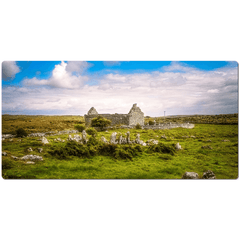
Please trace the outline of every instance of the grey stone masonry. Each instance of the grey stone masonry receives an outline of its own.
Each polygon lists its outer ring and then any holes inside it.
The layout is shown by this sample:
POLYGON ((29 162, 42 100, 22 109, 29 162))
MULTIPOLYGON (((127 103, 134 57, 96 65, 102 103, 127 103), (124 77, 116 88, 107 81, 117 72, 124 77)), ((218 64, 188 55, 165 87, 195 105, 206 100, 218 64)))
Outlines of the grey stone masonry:
POLYGON ((128 114, 116 114, 118 113, 112 114, 99 114, 93 106, 90 110, 89 110, 87 114, 84 115, 85 120, 85 124, 88 126, 92 124, 91 123, 92 119, 97 117, 100 116, 101 116, 107 119, 111 120, 111 125, 120 125, 135 126, 139 123, 142 127, 144 124, 144 114, 138 106, 137 108, 137 104, 133 104, 133 105, 128 114))

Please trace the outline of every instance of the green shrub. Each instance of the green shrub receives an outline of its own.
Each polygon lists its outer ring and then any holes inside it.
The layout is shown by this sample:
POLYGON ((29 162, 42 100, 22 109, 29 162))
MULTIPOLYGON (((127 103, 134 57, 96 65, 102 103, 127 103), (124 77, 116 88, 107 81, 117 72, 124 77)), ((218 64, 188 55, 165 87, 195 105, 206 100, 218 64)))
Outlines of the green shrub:
POLYGON ((22 128, 18 128, 16 131, 17 138, 18 137, 22 137, 20 138, 25 137, 28 135, 26 131, 22 128))
POLYGON ((13 160, 9 159, 4 159, 3 157, 2 162, 2 170, 9 169, 13 168, 15 165, 13 160))
POLYGON ((135 127, 135 129, 142 129, 142 126, 138 123, 135 127))
POLYGON ((149 148, 149 152, 156 152, 169 154, 174 155, 176 151, 173 143, 173 145, 166 145, 160 142, 161 143, 159 143, 155 145, 151 145, 149 148))
POLYGON ((77 124, 73 127, 80 132, 83 132, 81 131, 85 130, 85 126, 80 124, 77 124))
POLYGON ((104 127, 107 127, 111 125, 111 121, 107 119, 102 117, 103 116, 99 116, 96 118, 92 119, 91 124, 92 127, 100 127, 100 128, 102 131, 104 127))
POLYGON ((97 136, 97 130, 93 128, 89 128, 86 130, 87 134, 88 134, 92 136, 97 136))
POLYGON ((149 125, 154 125, 154 121, 150 120, 149 123, 149 125))

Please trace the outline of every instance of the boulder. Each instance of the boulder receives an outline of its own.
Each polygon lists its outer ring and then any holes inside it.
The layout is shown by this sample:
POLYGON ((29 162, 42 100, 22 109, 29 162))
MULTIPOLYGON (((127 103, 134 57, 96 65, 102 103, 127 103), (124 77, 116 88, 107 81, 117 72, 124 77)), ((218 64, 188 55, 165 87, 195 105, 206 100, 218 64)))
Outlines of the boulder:
POLYGON ((7 153, 6 152, 2 152, 2 156, 7 156, 7 153))
POLYGON ((43 136, 41 140, 43 144, 49 144, 49 142, 48 142, 47 138, 44 137, 43 136))
POLYGON ((127 138, 126 136, 127 143, 131 143, 130 138, 130 134, 129 130, 126 134, 127 138))
POLYGON ((216 179, 216 177, 214 173, 210 170, 207 170, 207 171, 203 173, 202 179, 216 179))
POLYGON ((181 150, 182 149, 180 144, 178 142, 175 146, 176 150, 181 150))
POLYGON ((43 150, 43 148, 39 148, 37 149, 40 154, 43 150))
POLYGON ((108 142, 105 137, 102 136, 101 139, 102 142, 107 143, 108 143, 108 142))
POLYGON ((113 144, 117 144, 116 137, 117 133, 115 132, 113 132, 110 137, 110 143, 113 144))
POLYGON ((25 160, 38 161, 43 161, 43 158, 41 156, 33 155, 26 155, 22 157, 21 160, 25 160))
POLYGON ((185 172, 182 177, 182 179, 199 179, 199 175, 197 173, 193 172, 185 172))
POLYGON ((86 131, 84 129, 82 132, 82 140, 83 144, 86 144, 88 142, 87 135, 86 131))

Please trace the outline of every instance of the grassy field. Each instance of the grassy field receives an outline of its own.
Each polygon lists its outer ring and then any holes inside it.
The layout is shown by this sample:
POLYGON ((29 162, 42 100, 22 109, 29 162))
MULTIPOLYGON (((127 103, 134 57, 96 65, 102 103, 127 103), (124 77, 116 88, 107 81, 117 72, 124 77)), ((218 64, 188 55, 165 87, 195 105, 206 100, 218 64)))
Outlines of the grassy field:
MULTIPOLYGON (((7 152, 8 156, 2 156, 2 177, 6 179, 180 179, 185 171, 190 171, 197 172, 201 178, 204 171, 211 170, 215 173, 217 179, 234 179, 238 178, 238 125, 228 125, 196 124, 194 129, 186 129, 180 128, 165 130, 139 130, 133 129, 129 130, 133 140, 138 132, 141 136, 141 140, 146 141, 150 139, 156 139, 163 145, 167 147, 171 147, 179 142, 183 149, 175 152, 174 154, 158 152, 148 146, 139 148, 138 152, 129 158, 123 154, 118 155, 110 154, 93 154, 95 150, 93 146, 87 146, 91 156, 80 155, 76 156, 70 155, 63 157, 57 154, 53 154, 54 150, 63 149, 68 149, 67 142, 56 142, 52 140, 58 137, 66 140, 69 135, 51 136, 46 138, 51 142, 47 145, 43 145, 38 137, 26 138, 21 139, 15 138, 11 141, 7 139, 2 142, 2 151, 7 152), (11 155, 21 157, 28 154, 31 154, 42 156, 44 160, 33 165, 26 165, 24 161, 11 159, 11 155), (33 150, 33 152, 28 153, 27 150, 30 146, 33 150), (36 148, 43 148, 43 152, 39 153, 36 148), (166 135, 166 139, 160 136, 166 135), (206 148, 201 148, 204 146, 210 146, 206 148)), ((12 119, 5 120, 3 115, 3 133, 9 133, 14 131, 18 127, 23 127, 29 132, 42 132, 67 129, 73 129, 74 124, 81 122, 84 118, 75 116, 49 117, 45 116, 27 117, 20 117, 12 116, 12 119)), ((99 140, 103 136, 109 141, 111 133, 115 131, 123 134, 127 132, 127 129, 117 129, 106 132, 98 132, 96 139, 99 140)), ((124 146, 119 147, 120 153, 125 153, 124 146)))

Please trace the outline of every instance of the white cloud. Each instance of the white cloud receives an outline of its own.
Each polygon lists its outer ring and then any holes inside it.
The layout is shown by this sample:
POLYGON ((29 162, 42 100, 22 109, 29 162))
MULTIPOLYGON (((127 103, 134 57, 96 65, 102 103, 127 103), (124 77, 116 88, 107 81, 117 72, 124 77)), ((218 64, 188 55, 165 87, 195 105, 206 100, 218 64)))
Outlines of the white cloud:
POLYGON ((76 62, 69 62, 70 66, 67 72, 67 68, 68 64, 64 62, 60 63, 62 64, 55 65, 55 67, 52 73, 52 76, 48 79, 37 79, 36 77, 29 79, 24 79, 22 83, 26 86, 49 86, 57 88, 79 88, 83 86, 85 81, 88 81, 88 77, 80 75, 79 72, 83 72, 81 66, 85 65, 83 64, 79 64, 76 62), (74 75, 73 72, 77 72, 78 70, 78 75, 74 75))
POLYGON ((77 73, 81 74, 87 69, 93 65, 89 63, 84 61, 68 61, 66 68, 66 71, 72 73, 77 73))
POLYGON ((5 80, 9 80, 15 78, 15 75, 20 72, 20 68, 17 65, 15 61, 5 61, 3 62, 2 63, 2 79, 5 80))
POLYGON ((40 111, 51 112, 62 114, 76 114, 83 115, 93 106, 101 113, 128 113, 133 103, 137 103, 146 115, 155 116, 161 116, 167 110, 167 115, 182 114, 207 114, 230 113, 238 112, 238 71, 236 67, 221 68, 214 71, 203 71, 192 69, 182 73, 176 72, 161 72, 129 74, 112 73, 102 76, 98 85, 84 85, 85 80, 80 79, 84 76, 76 76, 71 73, 66 71, 66 62, 56 66, 50 79, 40 80, 34 78, 29 82, 25 80, 25 88, 14 88, 8 87, 3 89, 3 98, 6 103, 3 104, 3 111, 10 109, 14 111, 40 111), (38 88, 26 87, 27 82, 30 86, 39 86, 38 88), (46 86, 58 86, 58 88, 50 88, 46 86))
POLYGON ((209 93, 218 93, 220 91, 217 89, 212 89, 207 91, 209 93))

